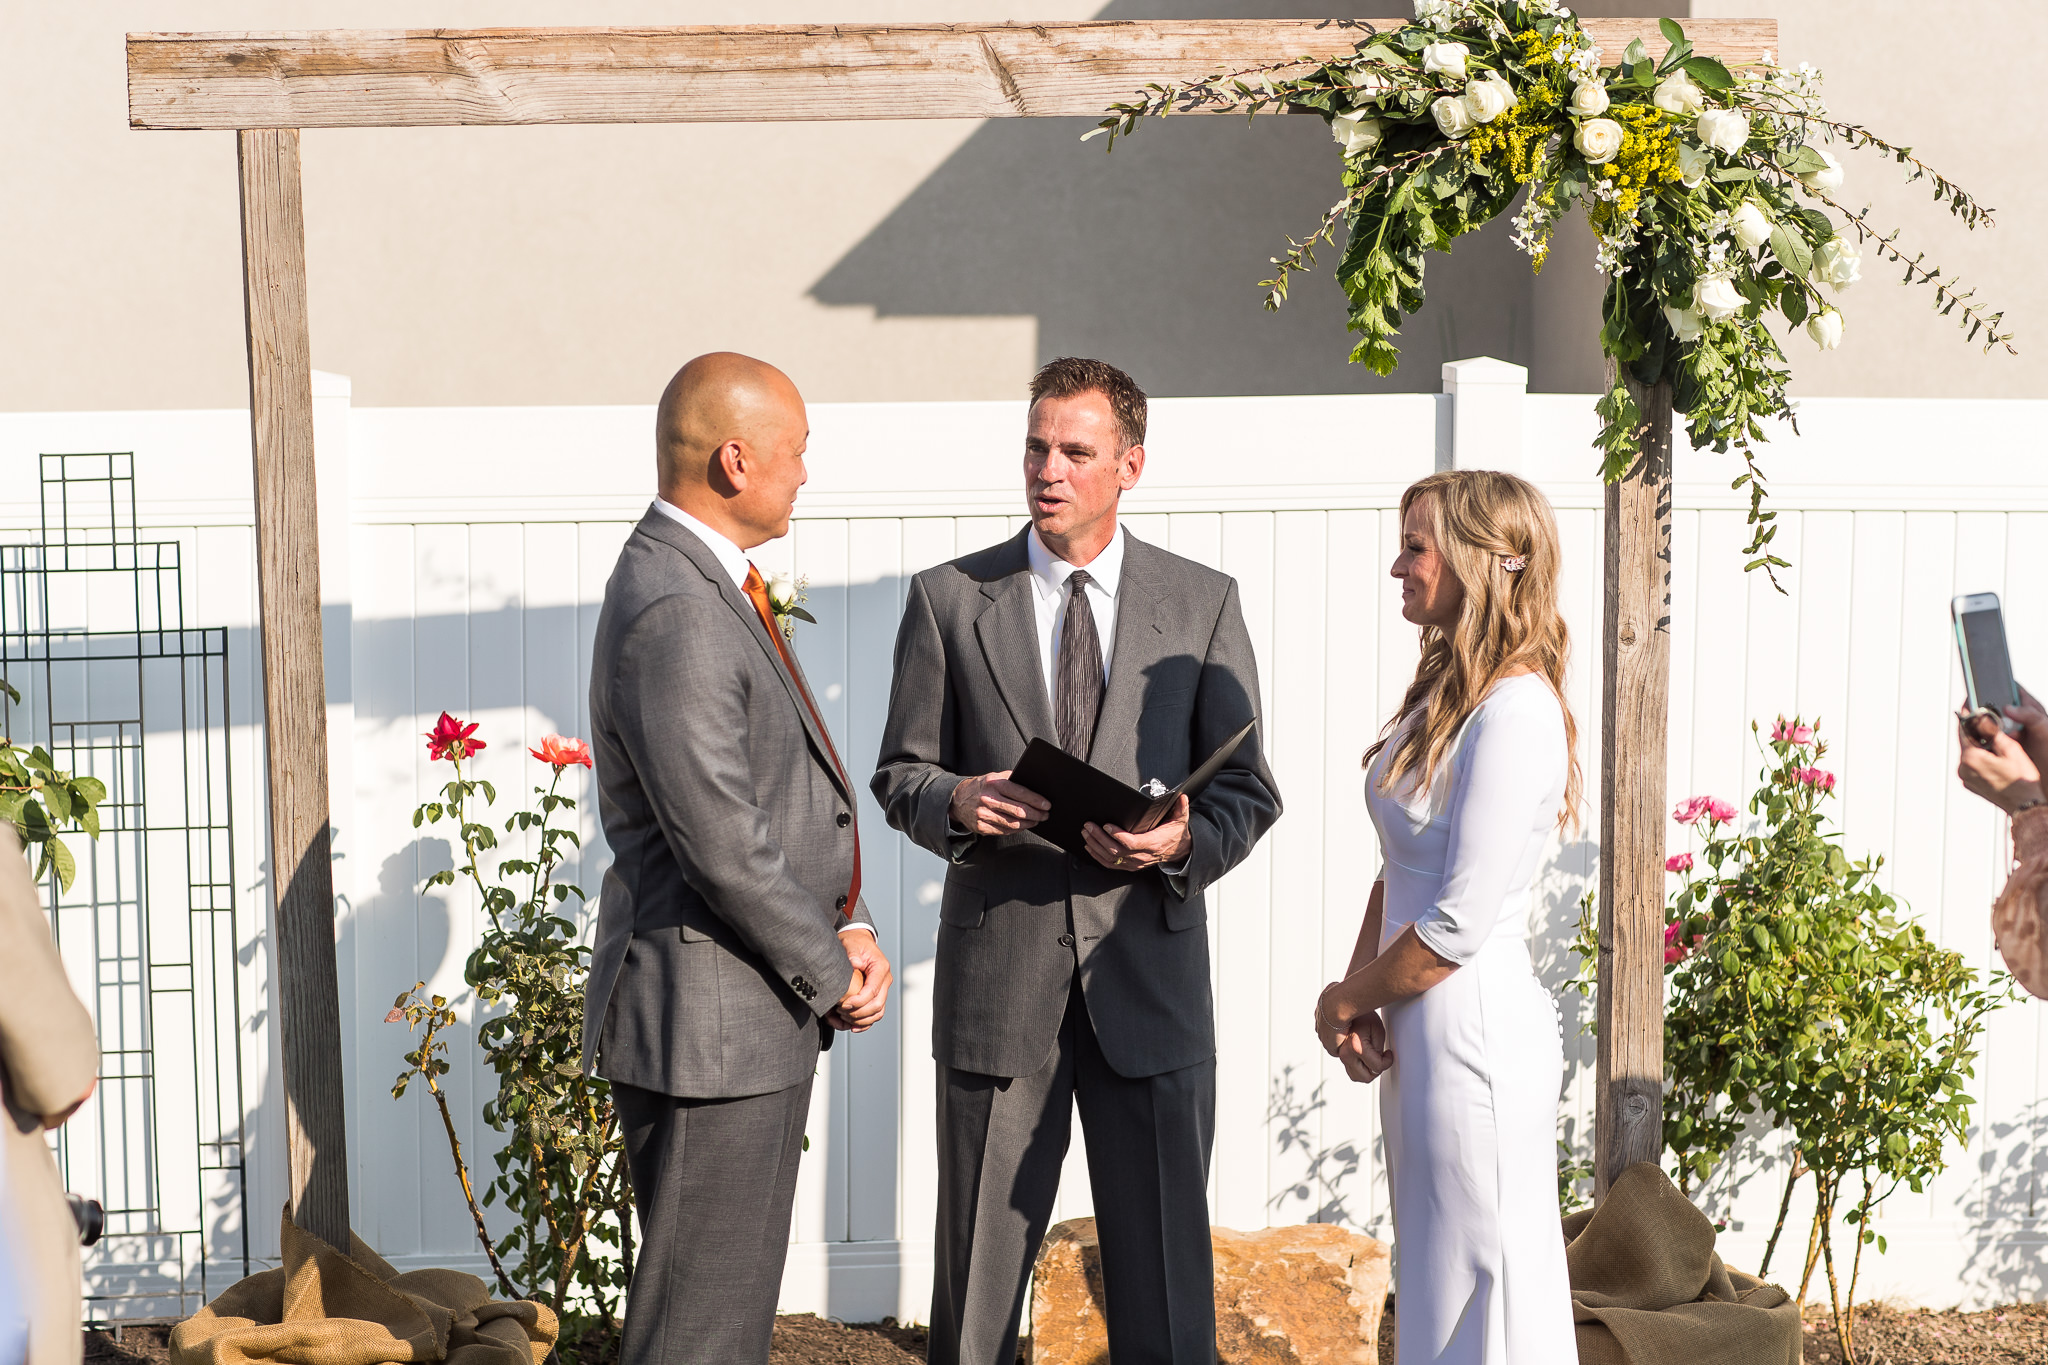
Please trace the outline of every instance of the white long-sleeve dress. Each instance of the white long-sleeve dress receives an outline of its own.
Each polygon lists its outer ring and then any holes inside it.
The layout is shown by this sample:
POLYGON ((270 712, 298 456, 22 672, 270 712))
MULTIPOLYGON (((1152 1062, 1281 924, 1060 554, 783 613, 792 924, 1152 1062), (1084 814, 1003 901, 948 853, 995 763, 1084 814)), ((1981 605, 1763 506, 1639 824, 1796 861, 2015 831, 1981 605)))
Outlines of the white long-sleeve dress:
POLYGON ((1534 974, 1528 947, 1531 882, 1564 798, 1568 759, 1561 703, 1541 676, 1502 679, 1469 717, 1428 791, 1378 792, 1378 776, 1393 746, 1381 752, 1367 778, 1367 804, 1384 852, 1383 951, 1406 927, 1459 970, 1430 990, 1384 1010, 1394 1065, 1381 1081, 1382 1124, 1392 1189, 1396 1252, 1397 1365, 1570 1365, 1576 1354, 1556 1181, 1556 1132, 1563 1068, 1560 1011, 1534 974))

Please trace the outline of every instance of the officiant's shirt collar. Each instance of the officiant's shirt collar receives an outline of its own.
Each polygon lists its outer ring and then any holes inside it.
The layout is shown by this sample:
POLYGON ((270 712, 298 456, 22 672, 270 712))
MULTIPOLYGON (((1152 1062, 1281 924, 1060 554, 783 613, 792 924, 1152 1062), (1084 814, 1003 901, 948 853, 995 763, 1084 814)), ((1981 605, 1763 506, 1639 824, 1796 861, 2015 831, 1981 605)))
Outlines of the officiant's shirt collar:
POLYGON ((1055 557, 1043 543, 1036 528, 1031 529, 1027 538, 1028 565, 1040 592, 1052 597, 1065 592, 1068 577, 1078 568, 1085 568, 1094 584, 1108 597, 1114 599, 1117 593, 1125 549, 1125 530, 1120 524, 1111 541, 1095 559, 1085 566, 1076 566, 1055 557))
POLYGON ((743 589, 751 564, 745 552, 727 537, 675 505, 657 497, 653 505, 655 510, 686 528, 703 542, 732 580, 736 588, 743 589))

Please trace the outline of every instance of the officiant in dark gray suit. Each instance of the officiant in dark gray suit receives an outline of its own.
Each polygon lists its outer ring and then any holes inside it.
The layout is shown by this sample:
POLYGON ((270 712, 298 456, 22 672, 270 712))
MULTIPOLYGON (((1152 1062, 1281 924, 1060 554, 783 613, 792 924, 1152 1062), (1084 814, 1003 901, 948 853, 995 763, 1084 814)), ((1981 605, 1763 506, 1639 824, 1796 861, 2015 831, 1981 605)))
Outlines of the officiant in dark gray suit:
POLYGON ((805 469, 808 420, 799 392, 780 370, 743 356, 716 352, 685 364, 664 393, 655 423, 659 495, 628 538, 606 590, 595 633, 589 706, 600 814, 610 850, 586 995, 584 1062, 611 1081, 642 1234, 623 1333, 621 1365, 767 1365, 813 1078, 832 1030, 862 1030, 881 1017, 891 973, 862 900, 854 791, 748 549, 785 534, 805 469))
POLYGON ((1118 1364, 1210 1365, 1215 1339, 1207 1186, 1214 1127, 1215 1040, 1204 890, 1243 859, 1281 811, 1255 730, 1211 783, 1146 834, 1089 825, 1084 858, 1031 833, 1050 806, 1009 774, 1030 739, 1043 738, 1134 787, 1151 778, 1173 786, 1259 713, 1256 666, 1234 579, 1141 541, 1117 525, 1118 502, 1145 467, 1146 397, 1126 374, 1098 360, 1059 359, 1033 378, 1023 462, 1031 526, 1008 541, 915 576, 898 635, 890 712, 872 788, 893 826, 951 863, 941 901, 934 989, 934 1054, 938 1064, 939 1195, 930 1353, 933 1365, 1007 1365, 1014 1359, 1026 1278, 1046 1230, 1078 1101, 1099 1230, 1110 1354, 1118 1364))

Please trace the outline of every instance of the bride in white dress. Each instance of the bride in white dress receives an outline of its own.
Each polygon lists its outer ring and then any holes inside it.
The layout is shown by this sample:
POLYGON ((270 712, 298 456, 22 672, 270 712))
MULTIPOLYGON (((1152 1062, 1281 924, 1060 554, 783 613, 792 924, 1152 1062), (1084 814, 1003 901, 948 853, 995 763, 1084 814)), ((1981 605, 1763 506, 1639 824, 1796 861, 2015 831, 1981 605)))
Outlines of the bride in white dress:
POLYGON ((1402 549, 1391 571, 1402 584, 1402 615, 1422 628, 1422 658, 1399 712, 1367 755, 1366 799, 1384 857, 1346 978, 1325 989, 1315 1010, 1318 1036, 1357 1082, 1388 1076, 1380 1099, 1396 1229, 1396 1365, 1570 1365, 1577 1357, 1556 1185, 1556 1118, 1564 1068, 1558 1006, 1534 976, 1527 943, 1531 881, 1551 832, 1569 819, 1579 795, 1575 724, 1561 695, 1569 639, 1557 609, 1558 537, 1549 503, 1530 483, 1500 472, 1457 471, 1425 477, 1402 496, 1402 549))

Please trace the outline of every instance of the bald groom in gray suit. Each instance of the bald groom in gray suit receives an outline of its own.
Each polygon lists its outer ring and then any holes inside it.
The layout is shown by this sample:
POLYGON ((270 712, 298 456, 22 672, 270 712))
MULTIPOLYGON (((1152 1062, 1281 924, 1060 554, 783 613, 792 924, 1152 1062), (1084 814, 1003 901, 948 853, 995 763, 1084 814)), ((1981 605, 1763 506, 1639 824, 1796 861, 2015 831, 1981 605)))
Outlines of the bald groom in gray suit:
POLYGON ((1023 467, 1032 526, 1011 540, 915 576, 898 636, 891 706, 873 789, 893 826, 951 863, 941 901, 934 989, 934 1054, 938 1063, 939 1200, 929 1361, 936 1365, 1010 1365, 1015 1355, 1025 1281, 1046 1229, 1078 1101, 1098 1224, 1110 1357, 1119 1365, 1210 1365, 1216 1344, 1206 1184, 1214 1131, 1215 1041, 1204 889, 1241 861, 1281 812, 1256 731, 1206 789, 1147 834, 1087 826, 1088 857, 1072 855, 1030 831, 1050 807, 1009 777, 1028 740, 1043 737, 1135 787, 1147 778, 1173 785, 1259 713, 1256 665, 1233 579, 1139 540, 1117 525, 1118 500, 1143 472, 1146 398, 1126 374, 1097 360, 1055 360, 1034 379, 1023 467))
POLYGON ((786 533, 797 490, 805 480, 806 410, 793 384, 774 367, 734 354, 695 358, 670 381, 656 420, 660 495, 629 537, 607 587, 593 648, 590 712, 600 814, 613 861, 605 876, 586 999, 584 1062, 611 1081, 642 1233, 622 1341, 622 1365, 765 1365, 788 1242, 794 1188, 817 1059, 835 1029, 863 1030, 881 1016, 891 973, 862 900, 854 792, 746 550, 786 533))

